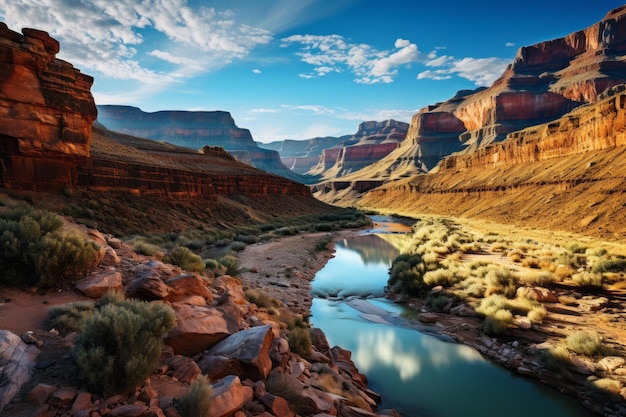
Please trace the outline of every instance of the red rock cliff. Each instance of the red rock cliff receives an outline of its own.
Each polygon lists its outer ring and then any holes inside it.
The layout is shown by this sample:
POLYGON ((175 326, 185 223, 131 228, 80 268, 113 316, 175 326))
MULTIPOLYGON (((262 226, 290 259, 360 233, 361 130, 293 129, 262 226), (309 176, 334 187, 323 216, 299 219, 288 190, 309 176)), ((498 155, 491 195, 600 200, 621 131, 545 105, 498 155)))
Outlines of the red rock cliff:
POLYGON ((0 22, 0 155, 2 159, 0 182, 3 186, 20 189, 60 189, 75 183, 77 179, 76 167, 88 157, 92 123, 96 119, 97 111, 90 89, 94 79, 80 72, 70 64, 55 57, 60 48, 59 43, 45 32, 26 28, 20 34, 9 29, 4 23, 0 22))

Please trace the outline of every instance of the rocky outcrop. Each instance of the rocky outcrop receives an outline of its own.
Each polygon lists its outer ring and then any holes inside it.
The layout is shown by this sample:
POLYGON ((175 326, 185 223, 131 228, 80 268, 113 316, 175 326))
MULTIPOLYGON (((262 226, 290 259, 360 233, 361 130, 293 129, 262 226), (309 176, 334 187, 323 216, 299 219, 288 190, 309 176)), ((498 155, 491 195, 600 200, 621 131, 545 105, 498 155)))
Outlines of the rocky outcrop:
POLYGON ((599 96, 596 103, 582 107, 553 122, 537 125, 509 134, 504 141, 483 147, 472 153, 461 155, 455 155, 445 158, 441 164, 439 170, 465 171, 473 168, 507 166, 518 164, 524 164, 588 152, 612 149, 626 145, 626 86, 622 84, 607 90, 599 96))
POLYGON ((230 113, 222 111, 169 111, 145 112, 138 108, 130 106, 110 105, 98 105, 98 121, 111 130, 134 136, 191 148, 199 149, 205 146, 215 146, 224 148, 239 161, 266 171, 297 180, 301 179, 297 175, 288 170, 282 163, 277 152, 261 148, 255 143, 249 130, 237 127, 230 113))
POLYGON ((418 206, 421 213, 476 217, 504 223, 520 223, 542 229, 558 229, 578 232, 611 240, 626 238, 626 212, 621 209, 626 188, 626 180, 623 174, 626 170, 626 86, 616 86, 599 95, 595 103, 582 106, 556 120, 511 133, 502 142, 489 145, 467 155, 456 155, 445 158, 434 172, 387 184, 367 193, 359 203, 367 207, 382 207, 409 215, 418 206))
POLYGON ((96 119, 97 111, 90 89, 94 79, 80 72, 69 63, 55 58, 60 49, 59 43, 45 32, 26 28, 20 34, 9 29, 4 23, 0 22, 0 154, 2 158, 0 170, 0 185, 16 189, 62 189, 76 183, 78 166, 88 157, 92 123, 96 119))
POLYGON ((267 143, 258 143, 259 147, 276 151, 280 154, 280 157, 284 165, 294 172, 300 174, 304 174, 317 164, 320 160, 322 153, 325 149, 335 147, 338 143, 351 138, 350 134, 339 137, 320 137, 304 140, 290 140, 278 141, 267 143))
POLYGON ((387 156, 390 152, 394 151, 405 138, 409 127, 406 123, 393 120, 389 120, 381 122, 371 121, 361 123, 356 133, 349 138, 344 140, 334 147, 323 151, 318 164, 306 174, 328 180, 342 177, 366 167, 387 156))

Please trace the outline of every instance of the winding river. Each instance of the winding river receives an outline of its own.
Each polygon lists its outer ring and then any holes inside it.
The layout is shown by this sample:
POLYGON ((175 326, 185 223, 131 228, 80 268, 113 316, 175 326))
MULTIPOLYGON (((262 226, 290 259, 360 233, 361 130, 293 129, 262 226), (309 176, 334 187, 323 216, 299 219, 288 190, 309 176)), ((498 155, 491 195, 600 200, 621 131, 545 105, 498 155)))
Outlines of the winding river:
POLYGON ((338 345, 353 352, 352 358, 359 370, 367 375, 370 388, 383 396, 379 409, 395 408, 405 417, 499 416, 518 417, 592 416, 593 414, 572 399, 550 388, 519 377, 484 358, 474 349, 464 345, 447 342, 436 336, 400 325, 393 318, 399 319, 403 312, 402 307, 382 298, 391 262, 399 253, 398 244, 391 245, 388 241, 401 239, 398 233, 410 231, 410 227, 392 218, 374 216, 374 228, 355 238, 337 243, 335 256, 317 273, 312 285, 313 301, 311 323, 325 332, 331 346, 338 345))

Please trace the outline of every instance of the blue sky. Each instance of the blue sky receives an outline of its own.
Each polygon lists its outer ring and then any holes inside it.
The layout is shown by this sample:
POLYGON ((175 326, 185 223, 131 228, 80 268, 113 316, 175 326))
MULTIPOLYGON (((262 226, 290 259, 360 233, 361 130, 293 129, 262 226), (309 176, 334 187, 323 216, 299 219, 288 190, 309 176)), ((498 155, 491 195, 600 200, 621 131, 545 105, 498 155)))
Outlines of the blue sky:
POLYGON ((96 79, 92 91, 98 104, 120 104, 137 106, 146 111, 171 110, 223 110, 231 112, 238 126, 250 129, 255 140, 266 142, 285 139, 304 139, 320 136, 337 136, 354 133, 360 121, 393 119, 409 122, 413 114, 423 107, 452 97, 456 91, 490 85, 513 59, 519 47, 556 38, 587 27, 603 18, 609 10, 622 5, 621 1, 595 0, 456 1, 380 0, 240 0, 218 1, 174 0, 13 0, 0 2, 0 18, 13 30, 29 27, 45 30, 61 42, 60 57, 96 79))

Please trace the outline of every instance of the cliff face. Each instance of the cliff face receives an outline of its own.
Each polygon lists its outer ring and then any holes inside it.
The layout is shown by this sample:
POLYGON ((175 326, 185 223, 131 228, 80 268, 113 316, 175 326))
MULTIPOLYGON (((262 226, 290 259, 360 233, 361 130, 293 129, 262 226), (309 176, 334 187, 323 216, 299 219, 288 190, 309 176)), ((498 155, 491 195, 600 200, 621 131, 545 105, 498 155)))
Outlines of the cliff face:
POLYGON ((626 160, 626 86, 621 85, 612 88, 597 97, 595 103, 582 106, 554 121, 510 133, 503 142, 489 145, 467 155, 456 155, 444 159, 435 172, 415 176, 399 182, 386 184, 365 194, 358 203, 364 207, 383 208, 406 214, 425 213, 479 218, 491 221, 541 229, 557 229, 577 232, 612 240, 626 240, 626 211, 624 207, 626 160))
POLYGON ((301 182, 301 177, 287 169, 282 163, 277 152, 260 148, 253 139, 249 130, 237 127, 230 113, 222 111, 161 111, 149 113, 135 107, 114 105, 98 105, 98 121, 111 130, 130 135, 197 149, 206 145, 223 147, 240 161, 263 170, 283 176, 301 182))
POLYGON ((405 138, 409 127, 406 123, 393 120, 389 120, 381 122, 371 121, 361 123, 356 133, 333 147, 324 150, 317 165, 312 168, 307 174, 326 180, 342 177, 368 166, 385 157, 396 148, 405 138))
POLYGON ((97 111, 90 89, 94 79, 80 72, 70 64, 55 57, 60 49, 59 43, 45 32, 24 28, 20 34, 9 29, 5 24, 0 22, 0 155, 2 162, 0 173, 0 184, 5 187, 20 189, 62 189, 77 181, 76 167, 88 157, 92 123, 96 119, 97 111))
MULTIPOLYGON (((603 91, 608 88, 626 83, 626 6, 611 11, 599 22, 585 29, 558 39, 520 48, 514 60, 499 79, 491 87, 470 91, 461 91, 447 101, 426 107, 413 117, 406 139, 396 150, 382 160, 346 178, 354 182, 376 179, 396 179, 430 171, 443 159, 452 154, 475 155, 468 159, 453 157, 442 162, 442 166, 452 166, 457 169, 464 164, 474 167, 495 157, 503 165, 513 163, 513 154, 523 152, 536 154, 533 158, 541 158, 549 153, 548 148, 531 152, 530 148, 519 149, 512 142, 503 146, 508 150, 492 156, 492 150, 510 134, 534 126, 554 121, 582 105, 595 102, 603 91)), ((553 153, 565 153, 564 147, 556 143, 541 145, 546 147, 559 146, 553 153)), ((324 201, 338 203, 334 197, 316 193, 324 201)), ((560 125, 550 129, 568 129, 560 125)))
MULTIPOLYGON (((0 186, 10 189, 48 192, 63 189, 79 189, 83 192, 107 192, 144 197, 157 197, 163 201, 202 200, 206 206, 219 199, 231 201, 234 195, 250 200, 251 212, 256 210, 254 200, 265 199, 263 210, 274 204, 277 214, 293 212, 293 206, 310 207, 314 210, 325 210, 311 196, 307 186, 238 162, 221 148, 211 147, 195 150, 111 132, 99 126, 91 128, 98 113, 90 90, 93 80, 68 63, 55 58, 60 45, 46 33, 32 29, 23 29, 23 35, 12 31, 0 23, 0 186)), ((248 156, 254 159, 267 152, 256 147, 248 131, 236 128, 230 114, 223 112, 195 114, 187 112, 166 112, 155 119, 166 132, 174 131, 185 137, 200 136, 208 132, 235 143, 241 141, 249 146, 248 156), (188 127, 182 128, 169 123, 173 120, 188 127)), ((136 125, 150 128, 155 116, 130 107, 121 107, 118 114, 133 115, 136 125)), ((271 152, 272 162, 278 162, 278 154, 271 152)))
POLYGON ((277 151, 280 155, 281 160, 283 164, 294 172, 300 174, 304 174, 319 162, 324 149, 330 148, 351 137, 348 135, 339 137, 319 137, 306 140, 290 140, 278 141, 267 143, 258 143, 259 147, 266 149, 277 151))

